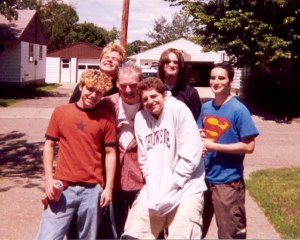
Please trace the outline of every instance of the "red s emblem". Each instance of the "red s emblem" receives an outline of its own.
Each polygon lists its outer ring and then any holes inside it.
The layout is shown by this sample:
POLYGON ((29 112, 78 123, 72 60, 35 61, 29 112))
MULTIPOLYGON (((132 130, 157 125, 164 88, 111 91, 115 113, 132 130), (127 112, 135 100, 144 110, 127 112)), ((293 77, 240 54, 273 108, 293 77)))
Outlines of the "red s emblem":
POLYGON ((219 116, 212 116, 206 115, 203 120, 204 130, 205 128, 206 137, 214 142, 216 142, 222 134, 226 132, 231 126, 231 125, 227 118, 219 116))

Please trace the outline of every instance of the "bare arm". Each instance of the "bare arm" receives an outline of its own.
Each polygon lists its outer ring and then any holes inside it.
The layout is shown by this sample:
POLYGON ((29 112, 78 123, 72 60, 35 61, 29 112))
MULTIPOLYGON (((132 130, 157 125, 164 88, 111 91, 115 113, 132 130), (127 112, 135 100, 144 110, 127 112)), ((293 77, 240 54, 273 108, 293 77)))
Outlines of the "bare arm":
POLYGON ((106 153, 105 160, 106 182, 105 187, 102 194, 101 195, 100 202, 100 206, 102 207, 106 207, 111 203, 112 199, 112 193, 114 181, 115 172, 116 168, 116 154, 115 147, 111 147, 107 146, 106 148, 105 146, 105 155, 106 153))
POLYGON ((208 139, 204 138, 202 138, 202 141, 208 152, 209 151, 214 151, 219 152, 236 154, 245 153, 253 153, 253 152, 255 148, 255 141, 254 137, 249 137, 247 138, 243 138, 240 142, 229 144, 225 144, 215 143, 208 139))
POLYGON ((52 140, 47 139, 45 142, 44 146, 43 157, 44 168, 45 176, 45 192, 50 201, 54 199, 53 186, 53 171, 54 153, 54 149, 56 142, 52 140))

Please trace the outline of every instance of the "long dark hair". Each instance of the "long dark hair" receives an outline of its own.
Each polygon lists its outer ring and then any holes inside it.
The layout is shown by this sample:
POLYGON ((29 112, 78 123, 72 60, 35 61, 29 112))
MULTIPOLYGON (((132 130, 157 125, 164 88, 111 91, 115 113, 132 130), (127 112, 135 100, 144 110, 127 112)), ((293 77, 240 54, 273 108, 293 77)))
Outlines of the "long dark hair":
POLYGON ((161 55, 158 64, 158 74, 160 78, 164 83, 165 81, 165 75, 164 66, 169 60, 169 54, 172 53, 176 55, 178 59, 178 69, 179 67, 178 76, 178 82, 184 82, 184 59, 183 55, 180 50, 173 48, 168 48, 170 49, 166 49, 161 55))

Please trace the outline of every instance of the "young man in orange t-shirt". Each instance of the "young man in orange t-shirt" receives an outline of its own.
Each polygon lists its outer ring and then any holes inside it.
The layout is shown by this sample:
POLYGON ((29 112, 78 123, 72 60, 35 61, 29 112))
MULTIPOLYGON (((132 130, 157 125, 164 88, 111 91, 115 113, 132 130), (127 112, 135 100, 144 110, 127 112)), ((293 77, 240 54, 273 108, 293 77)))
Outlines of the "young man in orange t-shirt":
POLYGON ((69 224, 75 212, 77 216, 78 237, 81 239, 96 239, 98 226, 105 209, 112 200, 112 193, 116 163, 116 154, 115 150, 116 140, 116 130, 114 117, 105 110, 97 105, 105 93, 111 89, 112 85, 110 78, 105 74, 97 70, 87 70, 82 74, 80 82, 81 97, 78 102, 62 106, 55 108, 50 120, 46 134, 46 140, 43 153, 46 185, 45 190, 49 203, 46 207, 43 213, 37 239, 63 239, 69 228, 69 224), (68 186, 63 192, 59 200, 55 202, 54 197, 53 184, 55 179, 60 180, 68 186), (56 169, 53 175, 54 152, 55 144, 59 144, 59 149, 56 169), (105 171, 105 180, 103 174, 105 171))

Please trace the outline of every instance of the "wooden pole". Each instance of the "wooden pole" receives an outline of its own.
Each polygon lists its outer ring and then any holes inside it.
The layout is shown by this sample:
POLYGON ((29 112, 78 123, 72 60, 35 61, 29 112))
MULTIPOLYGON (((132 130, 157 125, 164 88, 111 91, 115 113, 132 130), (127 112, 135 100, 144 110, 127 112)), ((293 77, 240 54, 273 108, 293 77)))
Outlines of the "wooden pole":
POLYGON ((127 42, 127 34, 128 26, 129 10, 130 0, 123 0, 122 17, 121 29, 120 38, 120 43, 126 50, 127 42))

